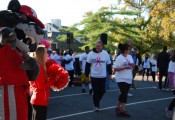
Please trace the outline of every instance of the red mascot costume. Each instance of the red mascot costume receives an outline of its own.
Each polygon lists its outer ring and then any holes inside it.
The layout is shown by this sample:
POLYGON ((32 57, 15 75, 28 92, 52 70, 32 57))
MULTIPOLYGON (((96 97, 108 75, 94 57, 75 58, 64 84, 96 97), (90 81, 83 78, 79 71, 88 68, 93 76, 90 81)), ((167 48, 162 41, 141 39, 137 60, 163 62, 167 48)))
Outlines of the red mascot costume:
POLYGON ((17 0, 11 0, 8 6, 8 10, 0 11, 0 119, 5 120, 28 120, 28 107, 26 89, 30 83, 27 81, 35 80, 39 72, 39 68, 35 60, 29 56, 28 56, 27 52, 34 52, 36 49, 38 43, 39 45, 39 39, 44 37, 42 30, 45 26, 37 18, 33 13, 31 8, 27 6, 21 6, 17 0), (23 31, 25 24, 29 28, 33 28, 32 30, 26 29, 23 31), (20 26, 23 22, 24 26, 20 26))

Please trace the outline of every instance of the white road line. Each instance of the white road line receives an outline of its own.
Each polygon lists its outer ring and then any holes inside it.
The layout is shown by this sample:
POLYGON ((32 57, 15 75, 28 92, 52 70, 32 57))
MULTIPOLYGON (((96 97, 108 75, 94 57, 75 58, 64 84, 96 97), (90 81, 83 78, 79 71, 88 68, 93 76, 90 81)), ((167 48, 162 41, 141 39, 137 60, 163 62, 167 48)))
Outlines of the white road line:
MULTIPOLYGON (((173 97, 168 97, 166 98, 155 99, 149 100, 136 102, 125 104, 128 106, 139 104, 147 103, 160 101, 175 98, 173 97)), ((62 116, 46 119, 49 120, 57 120, 58 119, 70 117, 80 115, 90 113, 95 111, 93 110, 89 110, 91 111, 86 111, 72 114, 62 116)), ((106 110, 115 108, 117 106, 110 106, 112 107, 108 107, 100 109, 101 110, 106 110)))
MULTIPOLYGON (((57 96, 50 97, 50 99, 53 99, 67 97, 71 97, 75 96, 86 95, 90 93, 81 93, 79 94, 71 94, 67 95, 57 96)), ((156 86, 151 87, 137 88, 136 90, 149 89, 155 89, 157 87, 154 87, 156 86)), ((113 90, 109 90, 106 92, 110 92, 119 91, 119 89, 115 89, 113 90)), ((132 89, 131 88, 131 90, 132 90, 132 89)))

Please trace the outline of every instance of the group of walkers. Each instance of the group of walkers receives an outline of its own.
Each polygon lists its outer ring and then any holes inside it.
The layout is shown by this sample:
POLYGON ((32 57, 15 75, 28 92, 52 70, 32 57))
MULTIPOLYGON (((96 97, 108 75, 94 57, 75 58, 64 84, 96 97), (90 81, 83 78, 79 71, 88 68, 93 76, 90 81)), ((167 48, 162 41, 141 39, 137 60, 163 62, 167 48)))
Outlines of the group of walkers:
MULTIPOLYGON (((142 81, 144 81, 144 76, 146 72, 146 80, 149 81, 149 77, 151 74, 153 82, 155 82, 157 73, 159 72, 159 77, 158 75, 159 80, 158 89, 161 90, 166 88, 169 86, 175 96, 174 82, 175 64, 175 51, 172 51, 171 55, 167 53, 167 46, 163 46, 163 51, 157 55, 153 55, 150 58, 148 53, 146 53, 142 60, 140 53, 139 55, 137 48, 133 47, 133 40, 129 40, 125 43, 119 43, 118 50, 115 57, 113 61, 108 51, 103 50, 103 43, 98 40, 95 46, 91 51, 89 46, 85 46, 84 52, 80 55, 77 66, 75 64, 75 60, 72 49, 65 50, 64 52, 60 49, 56 51, 52 51, 52 52, 48 50, 49 58, 53 59, 59 64, 65 68, 68 72, 70 77, 69 87, 73 87, 74 75, 75 77, 77 67, 80 67, 81 74, 80 74, 82 82, 82 93, 86 93, 86 85, 88 85, 89 94, 92 94, 93 105, 94 107, 94 111, 98 112, 100 107, 100 103, 105 93, 109 88, 109 84, 107 87, 107 82, 112 79, 112 74, 116 75, 115 76, 115 80, 119 88, 120 92, 116 105, 115 114, 119 117, 129 117, 131 116, 126 109, 127 98, 131 93, 129 92, 131 87, 136 88, 134 81, 135 74, 142 71, 142 81), (165 81, 163 86, 162 84, 162 79, 165 75, 165 81)), ((169 106, 166 109, 166 115, 168 118, 172 117, 172 111, 174 107, 175 103, 175 99, 173 99, 169 106)))
MULTIPOLYGON (((113 66, 112 66, 109 54, 104 50, 102 49, 103 43, 100 41, 98 41, 95 47, 87 56, 86 64, 85 66, 85 70, 86 80, 90 79, 92 86, 94 107, 95 111, 98 111, 100 106, 100 102, 106 90, 105 87, 105 82, 107 81, 107 77, 111 78, 112 72, 115 73, 115 80, 117 83, 120 90, 120 93, 117 102, 115 112, 118 117, 129 117, 131 116, 127 111, 125 106, 127 101, 128 94, 131 87, 136 88, 134 81, 134 78, 137 72, 142 71, 142 81, 144 81, 144 76, 146 71, 147 81, 149 81, 149 75, 151 74, 153 82, 155 82, 157 73, 159 72, 158 81, 159 79, 158 88, 160 90, 165 89, 169 87, 172 91, 174 95, 175 94, 174 89, 174 84, 175 62, 174 64, 175 51, 172 51, 171 55, 165 51, 167 51, 167 46, 164 46, 162 51, 157 55, 152 55, 151 59, 147 53, 146 53, 144 58, 142 59, 136 48, 133 47, 133 42, 132 40, 128 40, 125 44, 120 43, 118 52, 115 59, 113 66), (162 78, 165 77, 165 81, 163 86, 162 84, 162 78), (108 71, 108 74, 106 74, 106 71, 108 71), (110 70, 112 69, 113 71, 110 70), (89 76, 90 73, 90 78, 89 76)), ((175 99, 174 98, 167 109, 166 107, 166 115, 168 118, 172 117, 172 111, 174 107, 175 103, 175 99)))
MULTIPOLYGON (((82 89, 82 93, 86 93, 86 84, 88 84, 89 94, 93 94, 93 102, 95 111, 99 111, 100 106, 100 102, 109 86, 106 86, 109 79, 112 79, 112 74, 114 73, 117 84, 120 90, 120 93, 117 102, 115 112, 118 117, 129 117, 131 116, 127 111, 125 106, 127 101, 127 97, 132 94, 129 92, 131 87, 136 88, 134 81, 135 74, 142 71, 142 81, 144 81, 144 76, 146 72, 146 80, 149 81, 149 77, 151 74, 153 82, 155 82, 157 73, 159 72, 159 77, 158 75, 159 80, 158 89, 166 88, 169 86, 172 90, 174 83, 173 77, 175 72, 172 59, 174 60, 173 56, 174 50, 171 55, 167 53, 167 46, 163 46, 163 51, 158 54, 159 55, 154 55, 150 58, 148 53, 146 53, 142 60, 140 53, 139 55, 137 48, 135 48, 132 40, 128 40, 125 44, 119 43, 118 50, 115 54, 117 55, 111 61, 111 57, 107 51, 103 50, 103 43, 99 40, 94 47, 91 52, 89 46, 86 46, 83 53, 79 56, 79 61, 78 65, 79 65, 81 71, 82 89), (165 75, 165 81, 162 87, 162 79, 165 75), (169 85, 168 81, 170 83, 170 87, 169 85)), ((64 52, 62 50, 58 50, 57 55, 53 52, 50 54, 50 58, 55 59, 60 64, 69 72, 70 78, 70 82, 69 87, 73 86, 74 74, 75 70, 77 69, 75 65, 75 59, 73 55, 73 51, 71 49, 64 52)), ((174 99, 166 110, 167 117, 171 117, 172 110, 175 103, 174 99)))

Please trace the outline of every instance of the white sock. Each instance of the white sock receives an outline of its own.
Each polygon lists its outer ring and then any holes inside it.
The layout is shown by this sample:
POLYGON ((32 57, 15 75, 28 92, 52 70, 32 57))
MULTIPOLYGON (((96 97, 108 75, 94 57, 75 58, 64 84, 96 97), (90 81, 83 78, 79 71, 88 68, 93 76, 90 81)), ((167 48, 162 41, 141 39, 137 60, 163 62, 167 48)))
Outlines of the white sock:
POLYGON ((90 82, 89 85, 89 89, 92 89, 92 86, 90 82))

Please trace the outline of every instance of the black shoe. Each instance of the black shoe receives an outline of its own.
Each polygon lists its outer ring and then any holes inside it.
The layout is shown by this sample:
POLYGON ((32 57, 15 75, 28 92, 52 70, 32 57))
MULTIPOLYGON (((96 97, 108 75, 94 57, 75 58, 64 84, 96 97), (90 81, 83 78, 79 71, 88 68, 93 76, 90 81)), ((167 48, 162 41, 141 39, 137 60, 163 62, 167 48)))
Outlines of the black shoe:
POLYGON ((115 112, 118 117, 120 117, 120 108, 115 108, 115 112))
POLYGON ((124 112, 119 112, 121 113, 117 116, 120 117, 131 117, 131 115, 126 111, 122 111, 124 112))
POLYGON ((90 89, 89 92, 90 96, 92 93, 92 89, 90 89))
POLYGON ((85 93, 86 92, 85 89, 82 89, 82 93, 85 93))

